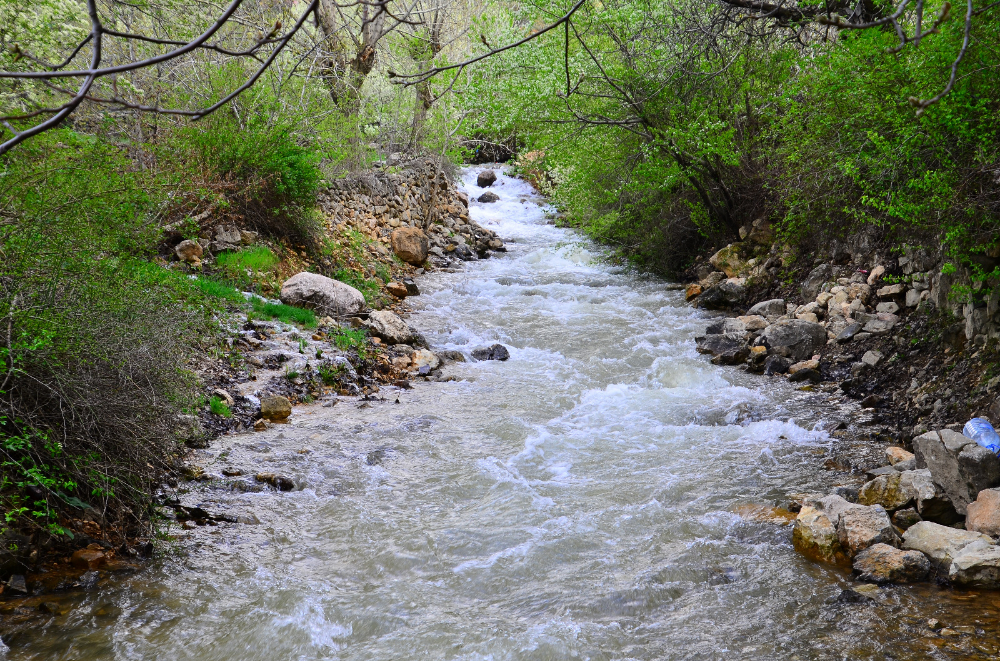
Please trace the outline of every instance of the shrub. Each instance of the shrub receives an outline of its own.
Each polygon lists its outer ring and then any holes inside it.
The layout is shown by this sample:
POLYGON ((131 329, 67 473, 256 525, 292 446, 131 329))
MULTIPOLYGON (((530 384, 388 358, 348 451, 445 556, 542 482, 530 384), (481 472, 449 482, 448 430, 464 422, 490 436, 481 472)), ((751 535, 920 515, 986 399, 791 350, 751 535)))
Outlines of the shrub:
POLYGON ((209 402, 210 411, 214 414, 227 418, 231 417, 232 413, 228 405, 218 396, 213 396, 209 402))

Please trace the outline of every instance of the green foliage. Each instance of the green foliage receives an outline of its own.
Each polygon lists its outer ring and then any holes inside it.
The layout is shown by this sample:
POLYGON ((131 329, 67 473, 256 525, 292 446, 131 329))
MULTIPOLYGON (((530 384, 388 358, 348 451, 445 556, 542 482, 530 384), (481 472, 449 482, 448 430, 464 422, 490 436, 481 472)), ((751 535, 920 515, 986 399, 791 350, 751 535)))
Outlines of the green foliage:
POLYGON ((332 335, 331 339, 335 345, 341 350, 356 349, 364 348, 367 344, 367 335, 363 329, 354 329, 341 327, 332 335))
POLYGON ((209 401, 209 405, 210 411, 214 414, 227 418, 231 417, 232 413, 228 405, 218 396, 213 396, 209 401))
POLYGON ((295 323, 307 328, 315 328, 318 322, 313 311, 283 304, 268 303, 255 298, 252 302, 252 308, 254 313, 272 319, 276 319, 285 323, 295 323))
POLYGON ((234 252, 223 252, 216 257, 216 266, 228 274, 238 274, 248 270, 255 272, 263 272, 270 271, 279 261, 278 257, 268 248, 264 246, 243 248, 234 252))

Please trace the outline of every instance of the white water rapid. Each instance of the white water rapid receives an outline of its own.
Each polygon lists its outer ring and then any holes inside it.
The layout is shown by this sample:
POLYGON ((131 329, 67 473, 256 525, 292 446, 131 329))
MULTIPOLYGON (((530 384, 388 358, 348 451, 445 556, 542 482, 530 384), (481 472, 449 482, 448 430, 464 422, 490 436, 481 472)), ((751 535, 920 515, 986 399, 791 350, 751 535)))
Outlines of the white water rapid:
MULTIPOLYGON (((499 341, 510 348, 510 360, 448 364, 454 382, 418 382, 413 390, 383 389, 384 402, 297 407, 288 425, 220 439, 206 455, 210 471, 229 466, 295 476, 305 487, 291 492, 243 493, 206 485, 195 501, 211 511, 254 512, 262 524, 206 527, 180 534, 179 549, 149 569, 80 596, 72 611, 10 641, 6 659, 232 661, 455 659, 473 661, 581 659, 914 659, 937 653, 917 633, 932 586, 885 588, 871 605, 830 602, 850 581, 849 573, 802 559, 792 550, 790 527, 768 519, 766 507, 786 505, 790 494, 830 488, 821 462, 834 441, 823 429, 823 394, 801 392, 789 383, 712 365, 695 351, 693 340, 709 319, 661 281, 606 264, 600 250, 572 231, 546 224, 542 202, 525 182, 500 175, 497 204, 472 203, 472 217, 504 237, 509 253, 422 277, 411 320, 435 349, 469 350, 499 341)), ((474 169, 466 169, 464 190, 478 197, 474 169)))

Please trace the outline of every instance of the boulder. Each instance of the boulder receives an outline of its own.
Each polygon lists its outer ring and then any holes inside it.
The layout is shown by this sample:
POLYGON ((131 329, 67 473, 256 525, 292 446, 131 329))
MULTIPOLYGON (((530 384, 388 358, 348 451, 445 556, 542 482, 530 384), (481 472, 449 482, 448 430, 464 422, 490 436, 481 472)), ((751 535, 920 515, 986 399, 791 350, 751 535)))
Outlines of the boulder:
POLYGON ((719 271, 712 271, 699 281, 699 285, 705 290, 718 284, 726 280, 727 278, 723 272, 719 271))
POLYGON ((862 357, 861 362, 871 367, 876 367, 883 358, 883 354, 881 352, 874 350, 868 350, 862 357))
MULTIPOLYGON (((901 470, 901 487, 912 495, 916 509, 921 519, 930 521, 944 525, 949 525, 960 520, 961 516, 956 512, 954 507, 939 485, 934 483, 929 469, 901 470)), ((903 463, 894 466, 897 470, 903 463)))
POLYGON ((420 291, 415 281, 411 278, 404 278, 402 282, 406 289, 409 296, 416 296, 420 295, 420 291))
POLYGON ((784 374, 788 372, 792 363, 791 359, 782 356, 774 355, 770 355, 765 359, 764 366, 764 375, 769 376, 776 374, 784 374))
POLYGON ((948 577, 950 581, 960 586, 994 589, 1000 587, 1000 547, 990 543, 980 540, 965 546, 954 558, 948 570, 948 577))
POLYGON ((792 538, 795 549, 807 557, 818 561, 839 564, 846 563, 847 557, 840 543, 839 537, 835 526, 826 513, 817 508, 808 505, 802 507, 794 523, 792 538))
POLYGON ((428 258, 429 242, 427 236, 421 229, 412 227, 401 227, 393 231, 390 238, 392 247, 396 256, 403 261, 415 265, 420 265, 428 258))
POLYGON ((752 242, 762 246, 769 246, 774 242, 775 234, 774 229, 770 221, 765 218, 756 219, 752 224, 752 228, 748 234, 747 239, 752 242))
POLYGON ((478 197, 477 200, 481 203, 494 203, 500 200, 500 197, 495 193, 491 191, 487 191, 478 197))
POLYGON ((315 310, 320 316, 342 316, 356 314, 365 308, 365 300, 360 291, 342 282, 315 273, 301 272, 285 281, 280 289, 280 300, 286 304, 315 310))
POLYGON ((899 447, 886 447, 885 452, 890 464, 894 466, 901 462, 910 460, 915 458, 914 454, 899 447))
POLYGON ((472 351, 472 357, 478 360, 492 360, 505 361, 509 359, 510 355, 508 350, 501 344, 497 343, 490 346, 491 347, 477 349, 472 351))
POLYGON ((204 253, 204 249, 199 242, 192 240, 183 240, 175 248, 175 253, 179 260, 194 265, 199 264, 204 253))
POLYGON ((715 320, 706 327, 706 335, 725 334, 730 334, 737 335, 742 338, 746 338, 746 325, 738 318, 725 318, 715 320))
POLYGON ((393 281, 386 284, 386 291, 390 294, 398 298, 404 298, 409 295, 407 287, 402 283, 393 281))
POLYGON ((1000 489, 985 489, 980 492, 975 502, 970 503, 967 508, 966 529, 971 531, 978 532, 994 537, 1000 536, 1000 489))
POLYGON ((441 362, 437 355, 426 349, 418 349, 410 356, 411 360, 412 369, 420 373, 433 371, 440 367, 441 362))
POLYGON ((926 580, 930 570, 930 562, 921 552, 913 550, 901 550, 886 544, 879 543, 873 545, 859 553, 854 559, 853 568, 859 580, 880 584, 891 583, 906 583, 926 580))
POLYGON ((709 262, 717 269, 724 272, 728 278, 737 277, 746 267, 746 262, 740 257, 740 253, 742 246, 739 244, 729 244, 715 253, 709 258, 709 262))
POLYGON ((800 371, 805 370, 818 370, 820 365, 819 360, 811 359, 800 361, 791 365, 787 371, 791 374, 795 374, 800 371))
POLYGON ((286 397, 278 395, 265 396, 260 398, 261 406, 261 416, 266 419, 271 420, 283 420, 289 417, 292 411, 291 403, 286 397))
POLYGON ((927 521, 922 521, 908 528, 903 536, 902 549, 919 551, 929 558, 932 567, 943 573, 948 573, 954 558, 958 556, 963 549, 974 542, 982 541, 988 544, 993 545, 991 538, 980 533, 956 529, 927 521))
POLYGON ((894 526, 904 531, 922 520, 915 508, 907 508, 894 512, 891 519, 894 526))
POLYGON ((770 299, 756 304, 749 309, 747 315, 758 315, 763 317, 778 316, 784 315, 786 311, 786 305, 784 299, 770 299))
POLYGON ((698 297, 702 293, 703 289, 701 285, 696 283, 692 283, 687 285, 685 289, 685 297, 686 301, 691 301, 698 297))
POLYGON ((844 328, 835 338, 838 343, 845 343, 851 341, 858 333, 862 332, 864 325, 860 323, 854 322, 844 328))
POLYGON ((827 264, 823 264, 813 269, 800 285, 800 293, 804 301, 814 301, 825 283, 835 280, 837 271, 833 265, 827 264))
POLYGON ((106 560, 105 554, 102 551, 87 548, 81 549, 74 552, 71 559, 72 565, 78 569, 89 570, 95 570, 105 564, 106 560))
POLYGON ((912 440, 918 466, 928 468, 935 483, 940 486, 958 513, 965 516, 968 504, 974 501, 981 490, 1000 486, 1000 458, 968 438, 950 430, 926 432, 912 440))
POLYGON ((874 544, 887 544, 891 546, 898 546, 899 540, 885 509, 879 505, 868 506, 854 505, 841 513, 837 527, 838 537, 842 548, 851 558, 874 544))
POLYGON ((481 188, 486 188, 492 186, 497 180, 497 174, 491 169, 480 171, 477 177, 477 186, 481 188))
POLYGON ((712 355, 714 364, 733 365, 744 362, 749 355, 750 350, 745 340, 745 333, 724 333, 722 334, 712 334, 696 338, 696 349, 699 353, 712 355))
POLYGON ((865 506, 880 505, 890 512, 901 509, 910 504, 913 499, 913 493, 902 485, 902 474, 896 471, 879 476, 863 485, 858 492, 857 503, 865 506))
POLYGON ((906 285, 899 283, 896 284, 888 285, 878 289, 876 293, 879 299, 886 300, 901 298, 905 296, 906 285))
POLYGON ((698 305, 706 309, 713 310, 727 310, 738 304, 742 299, 745 290, 742 285, 731 280, 725 280, 716 285, 711 287, 704 291, 698 298, 698 305))
POLYGON ((740 316, 736 318, 744 327, 747 331, 753 331, 762 330, 769 325, 767 320, 763 316, 757 315, 747 315, 745 316, 740 316))
POLYGON ((413 339, 413 333, 403 319, 391 311, 382 310, 371 312, 365 325, 372 334, 390 344, 409 344, 413 339))
POLYGON ((800 361, 809 358, 820 348, 826 344, 827 338, 826 328, 817 323, 796 319, 779 321, 767 327, 760 336, 761 343, 768 348, 768 352, 790 358, 794 361, 800 361))
POLYGON ((879 265, 873 269, 868 276, 866 281, 869 286, 874 285, 877 280, 885 273, 885 266, 879 265))

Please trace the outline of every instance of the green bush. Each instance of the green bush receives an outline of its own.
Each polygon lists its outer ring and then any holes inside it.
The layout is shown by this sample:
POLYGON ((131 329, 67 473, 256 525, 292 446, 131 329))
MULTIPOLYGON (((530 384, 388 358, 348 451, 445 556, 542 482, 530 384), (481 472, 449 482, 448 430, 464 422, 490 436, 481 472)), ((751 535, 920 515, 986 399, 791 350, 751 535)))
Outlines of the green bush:
POLYGON ((227 418, 231 417, 232 413, 228 405, 218 396, 213 396, 209 402, 210 411, 214 414, 227 418))

